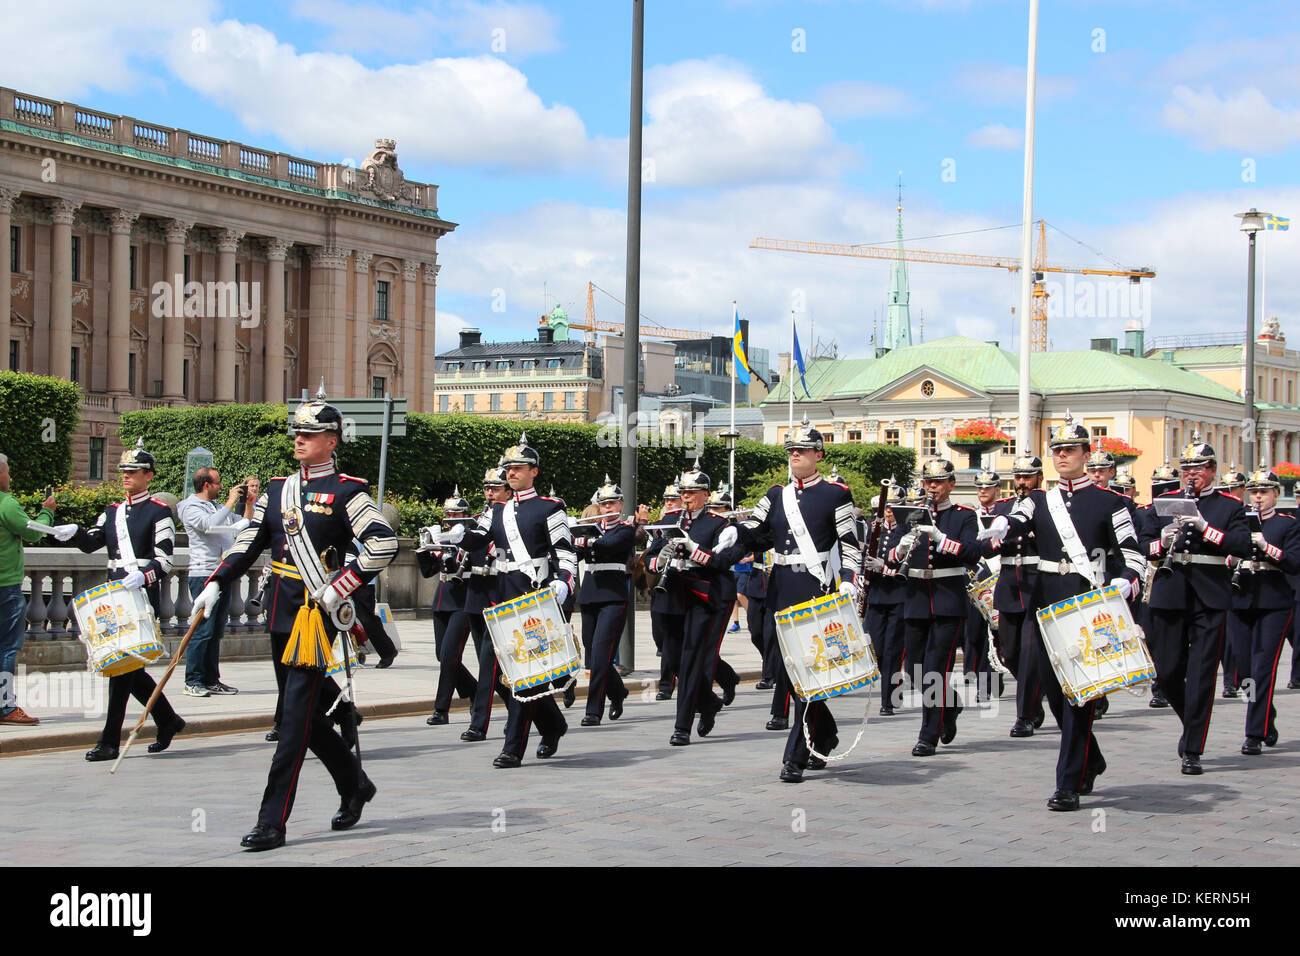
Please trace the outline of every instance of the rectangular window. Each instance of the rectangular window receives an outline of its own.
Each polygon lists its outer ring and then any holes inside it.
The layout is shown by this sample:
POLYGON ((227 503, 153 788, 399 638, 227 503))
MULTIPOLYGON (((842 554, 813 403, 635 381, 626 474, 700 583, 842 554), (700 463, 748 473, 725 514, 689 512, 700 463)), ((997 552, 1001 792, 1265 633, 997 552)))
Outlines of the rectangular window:
POLYGON ((547 361, 547 367, 554 369, 563 367, 564 361, 562 358, 552 358, 547 361))
POLYGON ((527 412, 527 396, 525 392, 516 393, 516 411, 521 412, 527 412))
POLYGON ((190 359, 184 359, 183 364, 181 389, 182 395, 188 399, 191 397, 189 388, 190 376, 190 359))
POLYGON ((473 364, 473 370, 478 371, 484 371, 488 369, 490 363, 487 361, 475 361, 473 364))
POLYGON ((235 281, 237 285, 241 280, 241 266, 239 263, 235 263, 235 281))
POLYGON ((1271 383, 1271 395, 1270 402, 1274 404, 1278 403, 1278 379, 1274 377, 1271 383))
POLYGON ((191 258, 190 254, 185 254, 183 257, 183 280, 186 284, 190 281, 191 273, 191 258))
POLYGON ((511 363, 507 360, 501 360, 496 363, 497 370, 509 370, 511 363))
POLYGON ((1018 454, 1016 447, 1016 427, 1013 425, 1004 425, 1000 429, 1009 436, 1010 440, 1004 447, 1001 453, 1007 455, 1014 457, 1018 454))
POLYGON ((566 391, 564 394, 564 408, 567 410, 572 410, 576 409, 576 392, 570 391, 566 391))
POLYGON ((1108 426, 1091 426, 1090 431, 1091 439, 1094 446, 1096 446, 1099 439, 1108 436, 1108 426))
POLYGON ((1294 380, 1288 377, 1287 384, 1287 405, 1294 405, 1294 380))
POLYGON ((88 479, 93 480, 102 480, 104 475, 105 438, 92 436, 89 440, 89 470, 88 479))
POLYGON ((548 411, 554 409, 554 393, 549 391, 543 393, 543 409, 548 411))
POLYGON ((465 412, 471 412, 475 411, 475 394, 466 394, 465 399, 465 412))
POLYGON ((19 340, 11 340, 9 344, 9 369, 15 372, 20 371, 19 366, 19 340))
POLYGON ((19 226, 10 226, 10 271, 15 274, 19 272, 20 258, 20 248, 21 232, 19 226))
POLYGON ((535 369, 537 366, 537 359, 526 359, 521 361, 521 367, 524 369, 535 369))
POLYGON ((131 245, 129 256, 129 287, 134 290, 138 288, 137 281, 137 247, 131 245))
POLYGON ((493 412, 499 412, 502 410, 501 403, 501 393, 493 392, 490 397, 490 410, 493 412))
POLYGON ((81 280, 81 255, 82 245, 80 236, 71 236, 71 261, 72 281, 76 282, 81 280))
POLYGON ((79 372, 79 348, 75 346, 71 348, 70 371, 70 380, 75 383, 80 383, 79 372))
POLYGON ((922 455, 933 457, 937 455, 937 429, 931 427, 921 428, 921 451, 922 455))
POLYGON ((862 443, 862 432, 858 430, 849 430, 847 433, 847 441, 851 442, 862 443))
POLYGON ((389 317, 389 282, 380 280, 376 282, 376 296, 375 319, 382 321, 387 321, 389 317))
POLYGON ((449 397, 446 393, 439 396, 439 412, 444 413, 448 413, 449 397))
POLYGON ((885 429, 885 439, 884 443, 887 445, 900 446, 900 433, 899 429, 885 429))
POLYGON ((461 362, 448 361, 445 366, 445 370, 454 372, 460 370, 462 366, 461 362))
POLYGON ((386 378, 376 376, 372 378, 372 398, 383 398, 386 391, 386 378))

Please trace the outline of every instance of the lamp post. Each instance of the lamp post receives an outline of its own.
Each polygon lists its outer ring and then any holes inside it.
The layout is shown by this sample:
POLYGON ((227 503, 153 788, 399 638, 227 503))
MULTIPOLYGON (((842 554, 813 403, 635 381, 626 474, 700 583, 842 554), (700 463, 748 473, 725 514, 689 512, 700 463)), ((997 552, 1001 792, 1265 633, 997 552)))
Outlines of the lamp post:
POLYGON ((1240 230, 1248 234, 1248 281, 1246 313, 1244 407, 1242 424, 1243 446, 1243 457, 1249 468, 1256 464, 1255 416, 1255 338, 1254 325, 1255 291, 1255 263, 1256 233, 1264 229, 1266 218, 1270 215, 1252 207, 1248 212, 1235 214, 1241 221, 1240 230))

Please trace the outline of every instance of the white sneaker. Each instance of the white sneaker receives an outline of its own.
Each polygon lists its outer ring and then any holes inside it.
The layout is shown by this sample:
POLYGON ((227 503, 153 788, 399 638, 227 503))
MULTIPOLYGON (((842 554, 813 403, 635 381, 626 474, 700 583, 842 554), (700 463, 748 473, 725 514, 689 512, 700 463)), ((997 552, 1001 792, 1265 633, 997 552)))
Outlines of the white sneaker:
POLYGON ((201 685, 185 684, 184 693, 187 696, 203 698, 209 697, 211 693, 209 689, 201 685))

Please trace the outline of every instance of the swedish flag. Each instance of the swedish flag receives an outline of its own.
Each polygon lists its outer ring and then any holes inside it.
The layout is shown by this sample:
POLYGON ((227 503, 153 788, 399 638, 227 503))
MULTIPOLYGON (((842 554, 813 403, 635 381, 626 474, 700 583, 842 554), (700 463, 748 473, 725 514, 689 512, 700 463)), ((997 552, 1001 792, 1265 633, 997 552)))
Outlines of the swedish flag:
POLYGON ((751 379, 751 375, 744 348, 742 332, 739 321, 738 308, 733 306, 734 319, 733 356, 735 377, 740 384, 748 385, 751 379))
POLYGON ((1289 218, 1281 217, 1275 215, 1270 217, 1266 221, 1266 230, 1288 231, 1290 222, 1289 218))

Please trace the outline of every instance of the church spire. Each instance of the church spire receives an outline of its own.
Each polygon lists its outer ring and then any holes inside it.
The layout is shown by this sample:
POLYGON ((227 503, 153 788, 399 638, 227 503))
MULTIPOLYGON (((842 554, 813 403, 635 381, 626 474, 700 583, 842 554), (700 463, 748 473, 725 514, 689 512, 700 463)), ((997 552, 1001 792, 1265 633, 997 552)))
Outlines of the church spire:
POLYGON ((892 265, 884 347, 889 350, 910 346, 912 342, 909 299, 910 295, 906 262, 903 258, 902 185, 900 170, 898 187, 897 222, 897 248, 899 256, 892 265))

